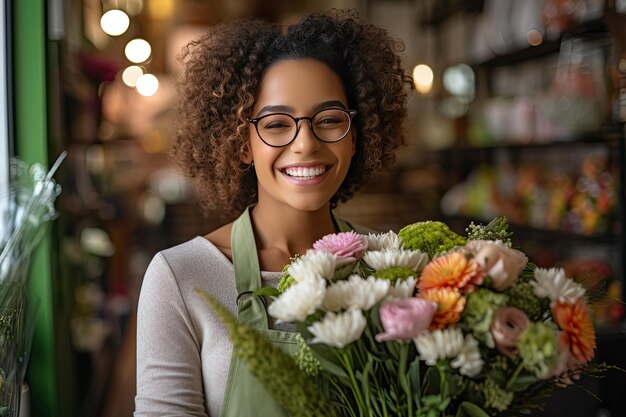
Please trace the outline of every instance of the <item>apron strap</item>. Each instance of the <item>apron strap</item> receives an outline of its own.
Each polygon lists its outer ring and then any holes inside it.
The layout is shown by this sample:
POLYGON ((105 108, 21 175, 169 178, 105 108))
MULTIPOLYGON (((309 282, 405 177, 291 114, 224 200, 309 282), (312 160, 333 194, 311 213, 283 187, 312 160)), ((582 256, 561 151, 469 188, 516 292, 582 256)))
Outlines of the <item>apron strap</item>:
POLYGON ((254 297, 251 293, 261 287, 262 283, 256 245, 248 207, 234 223, 231 234, 231 238, 232 258, 234 267, 237 293, 238 315, 238 320, 243 323, 247 324, 260 329, 268 329, 268 320, 264 303, 261 297, 254 297))
MULTIPOLYGON (((265 303, 261 296, 252 296, 252 292, 262 287, 261 275, 256 244, 250 216, 250 207, 248 207, 233 224, 231 235, 232 261, 233 261, 236 282, 238 313, 238 321, 247 324, 259 329, 268 329, 268 320, 265 303)), ((347 232, 353 230, 350 224, 331 213, 334 221, 340 232, 347 232)))

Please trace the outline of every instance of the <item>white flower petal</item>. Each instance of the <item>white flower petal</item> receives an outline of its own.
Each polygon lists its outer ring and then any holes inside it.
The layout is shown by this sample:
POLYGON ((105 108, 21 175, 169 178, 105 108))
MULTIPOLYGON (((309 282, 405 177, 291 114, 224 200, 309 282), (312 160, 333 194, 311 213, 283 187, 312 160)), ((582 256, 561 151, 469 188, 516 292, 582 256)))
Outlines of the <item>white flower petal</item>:
POLYGON ((390 287, 388 294, 389 298, 405 298, 412 297, 416 287, 417 279, 416 277, 410 277, 404 281, 398 280, 395 285, 396 286, 390 287))
POLYGON ((371 233, 367 236, 368 240, 368 251, 378 251, 386 249, 393 250, 398 250, 402 249, 403 245, 402 239, 397 234, 390 230, 389 232, 377 234, 371 233))
POLYGON ((302 257, 295 261, 289 266, 288 271, 289 275, 297 282, 310 278, 322 278, 327 280, 331 280, 334 274, 336 263, 336 256, 329 252, 323 251, 308 250, 302 257))
POLYGON ((350 276, 347 280, 337 281, 328 288, 323 303, 324 308, 330 311, 336 311, 353 307, 357 307, 363 310, 368 310, 381 300, 388 294, 390 283, 386 280, 377 279, 373 276, 365 279, 356 274, 350 276))
POLYGON ((450 363, 453 368, 459 368, 459 373, 471 377, 475 377, 481 372, 484 362, 481 356, 478 346, 478 341, 469 334, 465 336, 464 342, 457 357, 450 363))
POLYGON ((403 250, 385 249, 380 251, 368 251, 364 256, 364 261, 376 271, 387 269, 393 267, 399 267, 411 269, 417 272, 422 270, 429 260, 428 255, 418 250, 403 250))
POLYGON ((571 279, 567 278, 563 269, 552 268, 550 269, 536 268, 534 274, 535 281, 533 283, 535 295, 539 297, 546 297, 550 299, 552 304, 559 302, 576 303, 578 299, 584 296, 585 290, 582 286, 571 279))
POLYGON ((304 321, 306 317, 315 312, 322 304, 326 290, 326 281, 319 277, 317 278, 308 278, 294 284, 287 288, 268 308, 268 313, 280 322, 285 322, 304 321))
POLYGON ((420 359, 425 361, 427 365, 435 365, 438 359, 452 358, 457 356, 463 346, 463 335, 461 329, 454 327, 450 327, 442 330, 425 331, 421 333, 413 340, 420 355, 420 359))
POLYGON ((338 348, 342 348, 360 338, 366 326, 366 320, 360 309, 351 309, 345 312, 337 314, 329 311, 322 320, 314 323, 308 327, 309 332, 315 336, 310 343, 321 343, 338 348))

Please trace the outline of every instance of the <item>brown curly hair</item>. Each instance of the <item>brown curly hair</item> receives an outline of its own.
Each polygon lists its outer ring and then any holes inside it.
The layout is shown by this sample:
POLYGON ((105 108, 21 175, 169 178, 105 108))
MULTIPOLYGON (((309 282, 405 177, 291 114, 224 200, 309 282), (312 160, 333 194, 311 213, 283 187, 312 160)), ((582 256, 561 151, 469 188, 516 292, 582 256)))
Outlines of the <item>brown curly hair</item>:
POLYGON ((323 14, 312 14, 283 32, 278 24, 255 20, 248 20, 219 24, 211 32, 187 45, 179 58, 185 68, 178 83, 180 94, 177 135, 170 156, 181 165, 184 173, 196 181, 202 206, 206 210, 221 209, 225 218, 232 218, 247 206, 256 202, 257 180, 253 169, 247 169, 240 159, 241 149, 249 139, 249 119, 265 70, 275 62, 286 59, 313 58, 323 62, 336 72, 345 86, 349 107, 358 111, 354 124, 357 134, 356 151, 344 181, 331 201, 331 207, 335 207, 338 201, 346 202, 361 185, 394 161, 394 150, 404 142, 402 125, 406 115, 407 86, 413 86, 402 65, 400 55, 405 45, 381 28, 360 22, 356 11, 334 10, 323 14))

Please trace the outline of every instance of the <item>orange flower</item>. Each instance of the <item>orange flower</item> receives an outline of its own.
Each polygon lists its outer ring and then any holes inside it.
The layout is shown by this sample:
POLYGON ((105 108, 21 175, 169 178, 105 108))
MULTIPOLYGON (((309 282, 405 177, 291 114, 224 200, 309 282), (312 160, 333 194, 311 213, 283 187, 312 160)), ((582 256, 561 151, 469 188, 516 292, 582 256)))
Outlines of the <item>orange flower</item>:
POLYGON ((580 299, 574 304, 558 302, 555 306, 552 311, 553 316, 556 322, 561 329, 561 342, 569 347, 570 352, 574 358, 584 363, 589 361, 593 358, 596 345, 595 331, 590 317, 587 311, 584 301, 580 299))
POLYGON ((466 257, 463 253, 458 252, 454 252, 447 255, 439 257, 430 262, 424 269, 417 284, 418 289, 422 291, 446 288, 457 289, 463 291, 470 292, 474 290, 476 286, 481 284, 484 276, 484 272, 476 262, 466 257))
POLYGON ((438 307, 429 329, 443 329, 448 325, 453 324, 459 321, 460 315, 464 308, 466 300, 461 294, 458 289, 448 288, 441 288, 424 291, 419 293, 418 297, 437 303, 438 307))

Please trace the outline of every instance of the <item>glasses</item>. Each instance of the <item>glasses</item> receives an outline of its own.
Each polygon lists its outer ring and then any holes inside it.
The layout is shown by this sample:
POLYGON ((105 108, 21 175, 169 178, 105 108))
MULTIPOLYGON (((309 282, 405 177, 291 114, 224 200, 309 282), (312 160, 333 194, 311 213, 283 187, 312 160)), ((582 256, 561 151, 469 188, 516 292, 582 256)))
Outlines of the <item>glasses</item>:
POLYGON ((247 119, 250 123, 254 124, 257 132, 262 141, 269 146, 274 147, 283 147, 288 145, 296 139, 300 129, 299 121, 304 120, 309 122, 312 131, 316 138, 321 141, 327 143, 332 143, 340 141, 347 135, 350 130, 353 117, 357 114, 356 110, 349 110, 338 108, 330 108, 319 110, 310 117, 294 117, 285 113, 274 113, 251 119, 247 119))

